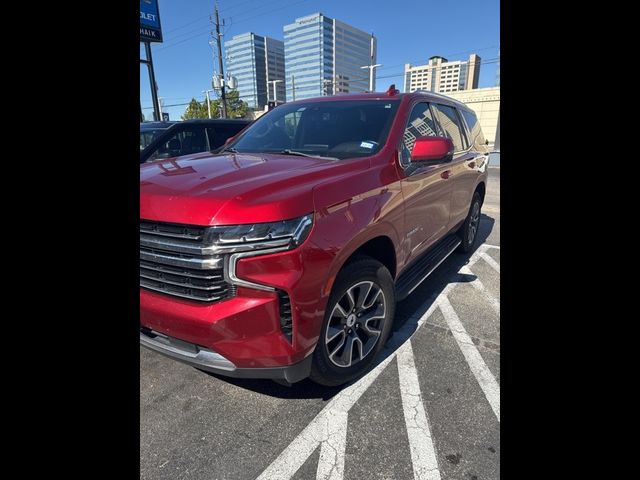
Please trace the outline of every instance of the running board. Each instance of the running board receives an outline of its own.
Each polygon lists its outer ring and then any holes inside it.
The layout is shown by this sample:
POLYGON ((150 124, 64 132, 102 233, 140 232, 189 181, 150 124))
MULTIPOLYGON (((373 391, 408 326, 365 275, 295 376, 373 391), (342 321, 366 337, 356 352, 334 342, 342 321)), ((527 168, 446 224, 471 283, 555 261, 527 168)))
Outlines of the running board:
POLYGON ((417 260, 406 270, 400 275, 396 282, 396 300, 401 301, 410 295, 461 243, 460 238, 455 234, 451 234, 442 240, 417 260))

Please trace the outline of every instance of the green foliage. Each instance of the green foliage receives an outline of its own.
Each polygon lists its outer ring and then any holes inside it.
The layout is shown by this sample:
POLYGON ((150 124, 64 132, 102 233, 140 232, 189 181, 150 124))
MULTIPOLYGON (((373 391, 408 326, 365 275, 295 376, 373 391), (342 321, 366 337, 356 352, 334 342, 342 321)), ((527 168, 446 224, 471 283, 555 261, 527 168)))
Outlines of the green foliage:
MULTIPOLYGON (((226 90, 227 117, 232 118, 243 118, 247 115, 248 109, 248 104, 240 99, 238 90, 226 90)), ((206 100, 199 102, 193 97, 184 114, 180 117, 184 120, 202 118, 209 118, 206 100)), ((211 114, 212 118, 219 118, 221 111, 221 99, 211 100, 211 114)))
POLYGON ((182 120, 195 119, 208 118, 208 112, 206 104, 206 101, 201 103, 194 98, 193 97, 182 116, 181 115, 182 120))

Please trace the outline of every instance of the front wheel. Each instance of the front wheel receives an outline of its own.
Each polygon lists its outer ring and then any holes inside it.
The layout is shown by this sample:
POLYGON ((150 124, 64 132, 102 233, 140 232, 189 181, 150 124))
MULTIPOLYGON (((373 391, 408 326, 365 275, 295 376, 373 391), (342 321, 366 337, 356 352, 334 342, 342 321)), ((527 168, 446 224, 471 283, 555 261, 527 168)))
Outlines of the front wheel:
POLYGON ((458 231, 458 235, 461 237, 461 243, 458 249, 460 252, 467 253, 473 249, 476 240, 479 227, 481 206, 481 201, 479 193, 475 192, 473 196, 469 212, 464 222, 458 231))
POLYGON ((391 328, 395 312, 395 290, 393 280, 387 268, 379 262, 369 257, 363 256, 348 264, 338 275, 328 302, 324 320, 319 339, 314 352, 310 378, 317 383, 329 386, 341 385, 365 373, 379 351, 383 347, 391 328))

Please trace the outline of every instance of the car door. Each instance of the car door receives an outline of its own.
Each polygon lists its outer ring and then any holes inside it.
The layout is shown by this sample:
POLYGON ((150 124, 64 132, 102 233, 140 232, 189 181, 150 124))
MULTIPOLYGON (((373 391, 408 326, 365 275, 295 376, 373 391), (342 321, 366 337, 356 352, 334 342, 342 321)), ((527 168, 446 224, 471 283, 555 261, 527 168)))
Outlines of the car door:
POLYGON ((451 189, 450 216, 448 230, 464 221, 468 213, 474 188, 474 184, 478 174, 475 167, 476 152, 472 150, 458 109, 449 105, 433 103, 432 106, 436 114, 436 118, 444 136, 451 139, 454 145, 454 155, 448 169, 449 180, 448 184, 451 189))
POLYGON ((435 162, 411 162, 411 151, 415 142, 416 138, 424 136, 441 136, 429 104, 421 101, 413 106, 404 131, 400 154, 401 186, 404 198, 405 208, 405 244, 407 245, 405 262, 409 263, 436 242, 443 237, 449 224, 451 191, 448 180, 443 173, 451 168, 449 164, 441 161, 435 162))

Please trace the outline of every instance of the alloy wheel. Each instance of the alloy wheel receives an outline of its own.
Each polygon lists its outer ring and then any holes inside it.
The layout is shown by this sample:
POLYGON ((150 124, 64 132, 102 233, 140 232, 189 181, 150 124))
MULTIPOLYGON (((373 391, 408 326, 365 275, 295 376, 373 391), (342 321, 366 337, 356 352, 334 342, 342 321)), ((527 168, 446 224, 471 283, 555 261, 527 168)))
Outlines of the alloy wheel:
POLYGON ((383 290, 372 281, 364 281, 351 286, 334 306, 330 316, 325 334, 325 345, 329 359, 335 366, 347 368, 361 361, 370 354, 380 337, 386 313, 386 301, 383 290))
POLYGON ((469 229, 468 242, 470 246, 473 242, 478 229, 480 213, 480 206, 479 202, 474 202, 469 223, 469 229))

